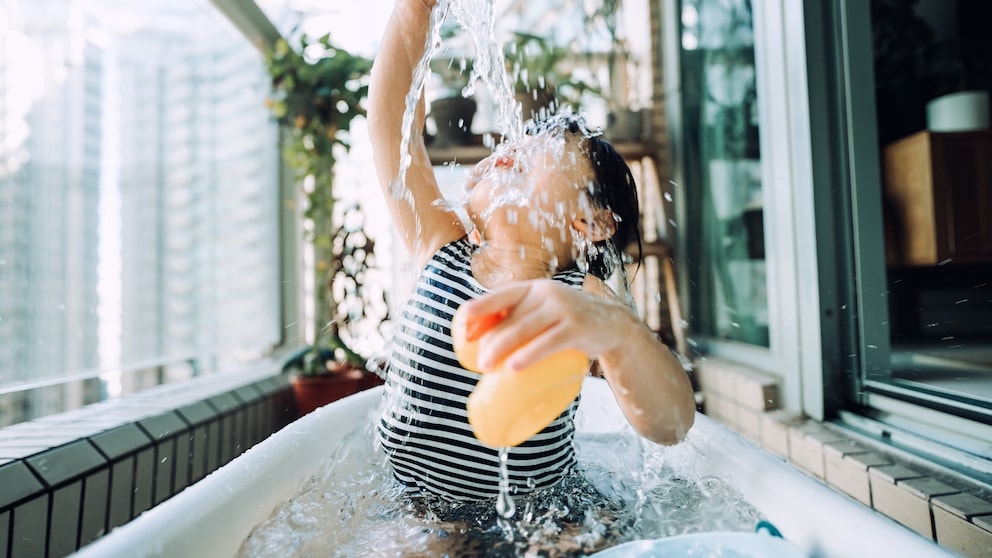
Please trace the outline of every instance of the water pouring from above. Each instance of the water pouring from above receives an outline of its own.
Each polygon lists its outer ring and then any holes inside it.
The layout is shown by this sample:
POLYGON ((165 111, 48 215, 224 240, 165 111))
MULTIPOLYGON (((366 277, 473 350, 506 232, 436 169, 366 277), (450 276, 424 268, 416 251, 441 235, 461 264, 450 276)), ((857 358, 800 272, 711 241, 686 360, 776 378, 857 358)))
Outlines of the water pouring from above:
MULTIPOLYGON (((587 128, 582 117, 566 110, 524 128, 518 107, 504 112, 517 120, 504 122, 503 142, 473 169, 460 200, 469 221, 465 225, 441 193, 423 139, 424 108, 422 71, 436 44, 437 25, 451 13, 469 29, 490 29, 476 18, 494 17, 491 2, 397 0, 372 70, 369 103, 369 126, 377 174, 394 222, 418 272, 414 291, 397 315, 388 361, 387 402, 379 418, 377 434, 396 479, 411 492, 461 501, 494 500, 502 491, 520 494, 555 486, 575 467, 574 420, 578 397, 570 392, 565 407, 544 427, 509 450, 503 464, 498 449, 480 442, 469 423, 468 401, 481 376, 460 365, 453 350, 452 317, 457 309, 470 321, 484 315, 502 315, 500 322, 478 338, 477 366, 486 371, 499 363, 513 376, 542 374, 528 368, 555 354, 570 351, 593 358, 611 386, 630 424, 645 438, 667 445, 680 442, 693 423, 695 406, 689 381, 680 363, 608 282, 622 274, 624 249, 639 245, 637 191, 630 170, 615 149, 596 132, 587 128)), ((489 31, 474 34, 480 58, 498 61, 474 66, 502 72, 501 49, 489 31)), ((499 95, 502 81, 493 74, 479 77, 499 95)))

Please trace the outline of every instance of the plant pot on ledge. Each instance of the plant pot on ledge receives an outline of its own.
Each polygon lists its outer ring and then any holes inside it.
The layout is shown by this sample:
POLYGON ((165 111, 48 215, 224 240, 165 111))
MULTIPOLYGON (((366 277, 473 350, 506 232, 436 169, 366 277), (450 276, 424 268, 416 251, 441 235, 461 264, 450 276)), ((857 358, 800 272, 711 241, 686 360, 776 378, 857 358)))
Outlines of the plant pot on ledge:
POLYGON ((463 146, 472 144, 472 137, 471 127, 478 106, 474 99, 462 97, 448 97, 435 100, 431 104, 431 115, 436 125, 437 131, 433 146, 440 147, 463 146))
POLYGON ((318 408, 348 396, 384 383, 381 377, 365 368, 360 357, 346 348, 343 356, 335 353, 340 353, 342 344, 333 343, 327 347, 306 347, 289 359, 283 366, 283 370, 289 372, 289 379, 294 395, 299 416, 305 415, 318 408))
POLYGON ((294 374, 289 377, 300 416, 306 415, 318 408, 360 391, 365 387, 367 374, 363 369, 343 363, 334 363, 340 365, 337 370, 318 375, 310 375, 294 374))

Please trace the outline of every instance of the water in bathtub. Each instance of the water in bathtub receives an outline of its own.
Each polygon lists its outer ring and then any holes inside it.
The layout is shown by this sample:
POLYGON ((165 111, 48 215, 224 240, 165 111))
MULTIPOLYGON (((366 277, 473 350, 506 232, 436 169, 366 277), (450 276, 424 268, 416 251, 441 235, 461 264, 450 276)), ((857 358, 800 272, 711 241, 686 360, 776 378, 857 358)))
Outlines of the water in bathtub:
POLYGON ((701 455, 696 448, 692 431, 684 443, 667 448, 643 440, 628 425, 597 433, 580 421, 576 441, 579 465, 562 483, 548 490, 513 497, 517 511, 510 520, 502 520, 494 502, 459 504, 429 498, 404 496, 375 445, 371 418, 348 435, 336 450, 332 461, 309 479, 297 496, 279 506, 267 520, 257 526, 244 542, 239 555, 243 558, 325 556, 583 556, 628 541, 708 531, 752 531, 760 518, 758 512, 744 500, 731 479, 702 476, 694 472, 701 455))

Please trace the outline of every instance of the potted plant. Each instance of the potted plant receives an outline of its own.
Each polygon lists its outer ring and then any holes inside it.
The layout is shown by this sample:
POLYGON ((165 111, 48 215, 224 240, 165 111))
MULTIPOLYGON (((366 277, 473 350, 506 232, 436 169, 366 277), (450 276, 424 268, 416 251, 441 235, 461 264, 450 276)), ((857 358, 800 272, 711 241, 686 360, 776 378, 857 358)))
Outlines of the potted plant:
POLYGON ((339 152, 349 149, 348 136, 351 124, 356 118, 365 116, 364 102, 367 97, 371 60, 333 46, 327 34, 315 40, 304 34, 299 38, 299 50, 293 50, 285 39, 279 39, 265 54, 265 61, 271 77, 272 92, 267 101, 267 106, 286 133, 283 152, 286 161, 303 187, 305 202, 304 219, 309 222, 307 235, 313 246, 317 284, 328 288, 316 289, 316 325, 318 329, 331 322, 335 312, 330 294, 329 273, 333 270, 331 248, 335 225, 334 167, 339 152))
POLYGON ((555 43, 552 38, 519 31, 514 33, 514 39, 506 48, 505 55, 517 99, 522 105, 524 119, 534 119, 549 114, 553 114, 564 104, 570 105, 575 112, 579 111, 583 93, 601 94, 599 89, 585 80, 573 76, 568 65, 571 52, 566 48, 555 43))
POLYGON ((639 139, 642 134, 644 116, 641 111, 634 108, 632 101, 631 74, 636 75, 637 62, 632 53, 620 25, 622 13, 622 0, 599 0, 598 2, 586 3, 588 11, 584 15, 587 32, 592 36, 604 30, 609 41, 609 47, 606 53, 606 63, 609 79, 607 90, 609 95, 604 95, 608 110, 605 135, 613 141, 629 141, 639 139))
POLYGON ((272 81, 272 92, 266 104, 284 131, 284 156, 302 187, 305 204, 304 219, 309 223, 305 233, 313 245, 316 279, 315 299, 317 340, 291 357, 283 367, 291 376, 301 413, 382 381, 368 369, 365 360, 345 343, 346 331, 355 321, 366 315, 365 299, 367 295, 365 275, 374 256, 373 241, 365 234, 359 206, 338 207, 334 186, 334 168, 339 152, 349 148, 348 133, 355 118, 366 115, 363 103, 367 96, 371 60, 331 45, 329 34, 314 40, 304 34, 300 36, 298 52, 281 38, 266 53, 265 59, 272 81), (325 393, 315 399, 314 390, 325 393))
MULTIPOLYGON (((470 82, 473 68, 473 60, 467 55, 458 53, 466 50, 458 45, 451 45, 447 50, 448 54, 432 59, 430 63, 431 71, 440 78, 442 87, 439 96, 430 105, 430 115, 436 125, 436 133, 432 145, 436 147, 467 145, 473 143, 472 124, 477 108, 477 103, 471 95, 465 95, 470 82)), ((441 34, 442 41, 452 42, 458 39, 461 28, 448 26, 442 29, 441 34)))
POLYGON ((351 394, 383 383, 381 371, 373 368, 368 359, 352 349, 347 339, 353 340, 359 337, 349 330, 357 324, 369 325, 378 332, 388 319, 388 305, 383 292, 374 290, 367 281, 369 269, 374 265, 375 250, 374 241, 365 233, 363 212, 357 203, 352 203, 339 213, 331 239, 330 281, 329 290, 335 311, 333 319, 321 332, 316 342, 292 355, 283 366, 283 371, 289 374, 300 414, 305 414, 316 408, 351 394))
POLYGON ((322 406, 375 385, 377 376, 367 371, 365 367, 365 359, 350 349, 336 333, 330 333, 320 337, 314 345, 302 348, 292 355, 283 365, 283 372, 288 373, 299 415, 304 415, 322 406))

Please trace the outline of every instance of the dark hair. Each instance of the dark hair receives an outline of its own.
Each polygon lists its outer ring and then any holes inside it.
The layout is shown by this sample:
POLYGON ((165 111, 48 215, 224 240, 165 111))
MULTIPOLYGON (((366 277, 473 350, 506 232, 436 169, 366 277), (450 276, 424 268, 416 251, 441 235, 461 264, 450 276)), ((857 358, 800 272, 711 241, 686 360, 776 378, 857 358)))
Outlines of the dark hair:
POLYGON ((613 212, 617 218, 615 235, 595 244, 595 248, 587 256, 588 272, 605 281, 622 261, 624 250, 630 245, 636 242, 638 262, 641 256, 642 248, 639 226, 640 210, 634 177, 622 155, 606 140, 599 133, 590 131, 581 116, 565 110, 538 122, 530 123, 525 131, 529 134, 559 131, 581 135, 584 149, 588 154, 596 178, 591 193, 592 201, 596 206, 613 212))

